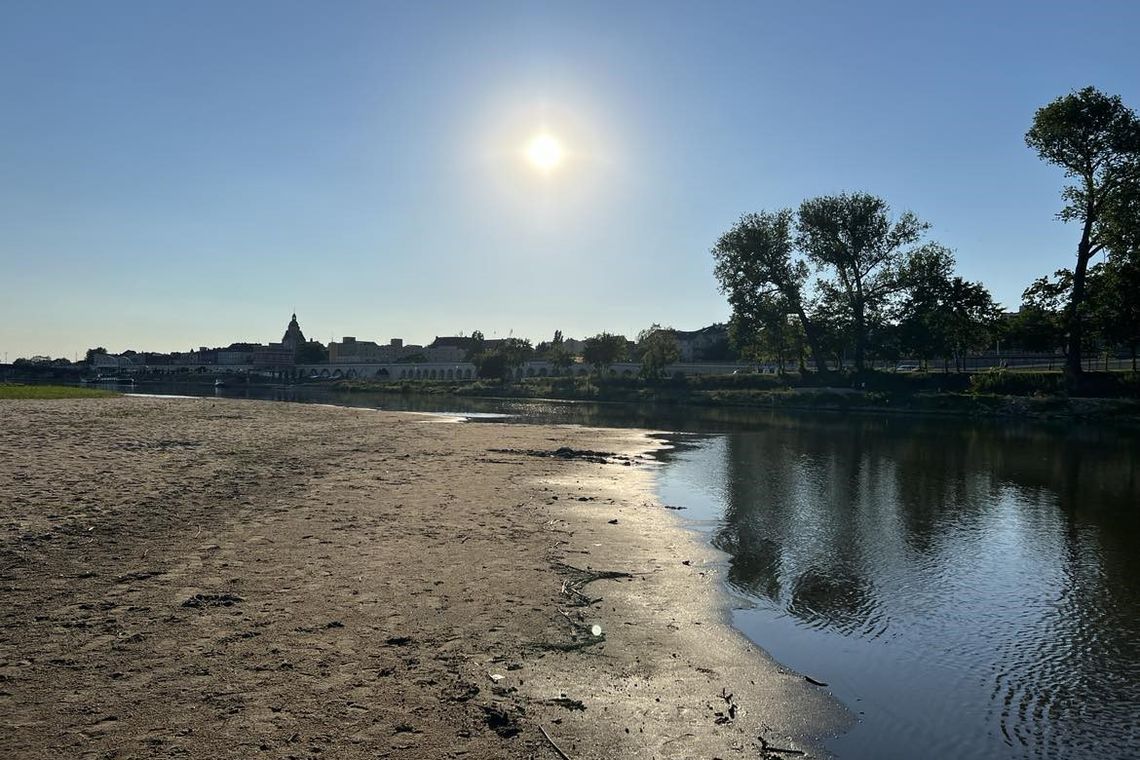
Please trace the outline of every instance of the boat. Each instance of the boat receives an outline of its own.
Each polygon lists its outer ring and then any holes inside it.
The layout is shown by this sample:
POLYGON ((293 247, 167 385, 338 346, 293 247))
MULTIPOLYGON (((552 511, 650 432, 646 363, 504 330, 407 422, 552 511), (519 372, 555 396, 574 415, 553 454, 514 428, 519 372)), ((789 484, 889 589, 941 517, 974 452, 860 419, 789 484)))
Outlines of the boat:
POLYGON ((226 387, 227 383, 221 378, 217 378, 214 382, 214 388, 221 388, 226 387))

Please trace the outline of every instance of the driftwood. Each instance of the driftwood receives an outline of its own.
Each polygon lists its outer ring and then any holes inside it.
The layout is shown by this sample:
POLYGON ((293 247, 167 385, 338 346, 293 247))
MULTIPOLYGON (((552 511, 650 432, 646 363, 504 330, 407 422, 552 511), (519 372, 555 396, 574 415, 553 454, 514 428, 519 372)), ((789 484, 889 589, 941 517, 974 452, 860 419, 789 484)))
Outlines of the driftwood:
POLYGON ((772 745, 762 736, 757 737, 761 744, 761 751, 763 755, 771 754, 790 755, 797 755, 801 756, 807 753, 794 749, 777 747, 772 745))
POLYGON ((573 606, 586 607, 602 601, 601 597, 591 598, 582 593, 581 589, 587 585, 598 580, 617 579, 634 577, 629 573, 618 571, 602 571, 586 570, 561 562, 555 562, 554 568, 572 577, 562 582, 561 593, 570 598, 573 606))
POLYGON ((542 725, 538 724, 541 732, 553 748, 563 760, 572 760, 557 744, 542 725))

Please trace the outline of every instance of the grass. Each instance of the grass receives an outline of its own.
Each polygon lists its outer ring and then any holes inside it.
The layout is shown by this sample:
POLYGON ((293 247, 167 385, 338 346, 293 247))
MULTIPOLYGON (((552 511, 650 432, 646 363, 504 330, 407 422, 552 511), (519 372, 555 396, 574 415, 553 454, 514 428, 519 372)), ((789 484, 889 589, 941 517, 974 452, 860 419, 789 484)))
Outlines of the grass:
POLYGON ((42 385, 0 384, 0 400, 27 399, 47 400, 54 399, 87 398, 101 398, 120 395, 113 391, 101 389, 69 386, 42 385))

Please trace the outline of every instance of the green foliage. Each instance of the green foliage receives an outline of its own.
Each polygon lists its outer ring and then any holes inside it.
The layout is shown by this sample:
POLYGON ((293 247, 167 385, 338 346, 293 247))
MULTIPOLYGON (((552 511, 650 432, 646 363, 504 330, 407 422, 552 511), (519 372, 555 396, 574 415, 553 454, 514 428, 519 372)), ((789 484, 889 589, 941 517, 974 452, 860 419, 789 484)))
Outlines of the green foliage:
POLYGON ((797 257, 793 242, 794 214, 788 209, 745 215, 717 241, 711 252, 715 261, 714 272, 721 290, 728 298, 733 314, 730 324, 730 337, 738 351, 754 357, 769 353, 782 354, 788 343, 783 326, 790 314, 797 321, 804 339, 810 348, 817 369, 823 373, 826 369, 817 329, 809 313, 810 305, 806 291, 809 269, 805 261, 797 257), (765 334, 774 329, 776 334, 765 334))
POLYGON ((1035 372, 1015 372, 1007 370, 975 373, 971 378, 971 390, 975 393, 1020 396, 1061 396, 1067 394, 1097 398, 1140 398, 1140 373, 1086 373, 1078 386, 1073 387, 1061 373, 1035 372))
POLYGON ((637 344, 641 359, 643 376, 650 378, 657 378, 661 377, 666 366, 680 360, 680 349, 672 328, 662 328, 659 324, 654 324, 639 334, 637 344))
POLYGON ((465 359, 470 362, 475 362, 475 358, 484 352, 485 342, 484 334, 480 330, 476 330, 471 333, 470 337, 471 341, 465 359))
POLYGON ((900 308, 899 337, 902 354, 922 359, 924 364, 929 358, 940 355, 946 346, 945 331, 945 312, 950 282, 952 278, 955 264, 953 256, 943 248, 917 253, 907 264, 903 275, 908 285, 907 294, 900 308))
POLYGON ((1109 96, 1092 87, 1086 87, 1055 100, 1037 111, 1025 138, 1027 144, 1044 160, 1059 166, 1072 181, 1061 191, 1065 203, 1058 215, 1062 220, 1078 222, 1082 228, 1072 280, 1066 324, 1068 336, 1067 372, 1071 380, 1080 376, 1085 327, 1089 319, 1086 286, 1087 268, 1092 257, 1104 249, 1125 253, 1140 249, 1140 118, 1123 104, 1119 96, 1109 96))
POLYGON ((558 371, 564 371, 574 363, 574 357, 564 346, 564 339, 562 331, 556 330, 551 341, 539 343, 534 350, 535 356, 549 361, 558 371))
POLYGON ((560 345, 549 350, 546 355, 547 360, 550 361, 553 366, 560 371, 564 371, 570 367, 574 362, 574 357, 565 349, 560 345))
POLYGON ((511 369, 508 364, 507 357, 502 353, 494 351, 480 353, 471 359, 477 367, 477 377, 481 379, 493 379, 501 381, 508 377, 511 369))
POLYGON ((905 288, 905 271, 911 258, 922 252, 932 252, 932 245, 925 248, 918 245, 928 226, 909 211, 892 223, 888 206, 881 198, 865 193, 844 193, 805 200, 800 206, 796 244, 824 276, 819 283, 825 301, 838 310, 851 329, 855 347, 854 358, 856 368, 863 369, 871 331, 884 322, 891 297, 905 288))
POLYGON ((627 341, 624 336, 611 334, 603 332, 585 340, 583 350, 583 359, 599 373, 608 366, 624 358, 627 351, 627 341))
POLYGON ((753 358, 773 358, 782 369, 788 357, 802 358, 806 343, 818 371, 826 372, 825 354, 840 358, 852 344, 855 366, 862 369, 868 356, 894 356, 897 352, 896 334, 890 321, 892 304, 907 286, 906 274, 914 257, 939 255, 944 249, 921 241, 928 226, 908 211, 892 222, 888 205, 881 199, 863 192, 806 199, 795 214, 787 209, 744 216, 713 248, 716 276, 732 307, 731 332, 736 349, 753 358), (809 291, 808 279, 812 266, 819 275, 809 291), (789 316, 799 330, 789 328, 789 316))
POLYGON ((485 379, 508 379, 513 371, 534 355, 534 351, 529 340, 514 338, 508 338, 500 342, 493 348, 483 350, 472 357, 471 361, 476 365, 478 377, 485 379))
POLYGON ((1041 277, 1031 283, 1022 294, 1022 304, 1018 314, 1006 325, 1006 337, 1010 345, 1023 350, 1034 352, 1052 352, 1065 347, 1067 337, 1065 309, 1072 287, 1072 272, 1066 269, 1056 271, 1052 277, 1041 277))
POLYGON ((0 400, 42 400, 84 398, 102 398, 120 395, 110 390, 82 387, 43 385, 0 384, 0 400))
POLYGON ((1140 257, 1132 258, 1114 254, 1105 262, 1092 268, 1089 273, 1089 296, 1093 327, 1107 346, 1126 346, 1131 354, 1133 371, 1137 370, 1137 350, 1140 345, 1140 257))
POLYGON ((295 354, 295 361, 299 364, 312 364, 327 363, 328 359, 328 351, 326 347, 318 341, 311 340, 300 344, 296 347, 295 354))

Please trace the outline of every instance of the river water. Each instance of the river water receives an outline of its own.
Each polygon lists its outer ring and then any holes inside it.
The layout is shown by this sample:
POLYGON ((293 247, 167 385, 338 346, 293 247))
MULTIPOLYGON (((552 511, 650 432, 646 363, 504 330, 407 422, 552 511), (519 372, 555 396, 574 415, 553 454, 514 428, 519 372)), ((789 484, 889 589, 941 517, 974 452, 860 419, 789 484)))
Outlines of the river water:
POLYGON ((510 421, 559 422, 678 431, 660 469, 659 494, 727 555, 729 588, 741 601, 733 622, 776 660, 823 683, 856 714, 859 724, 827 745, 841 758, 1140 758, 1140 433, 1099 428, 933 418, 787 414, 721 409, 504 401, 436 396, 332 396, 318 391, 284 389, 241 394, 406 410, 510 415, 510 421))

